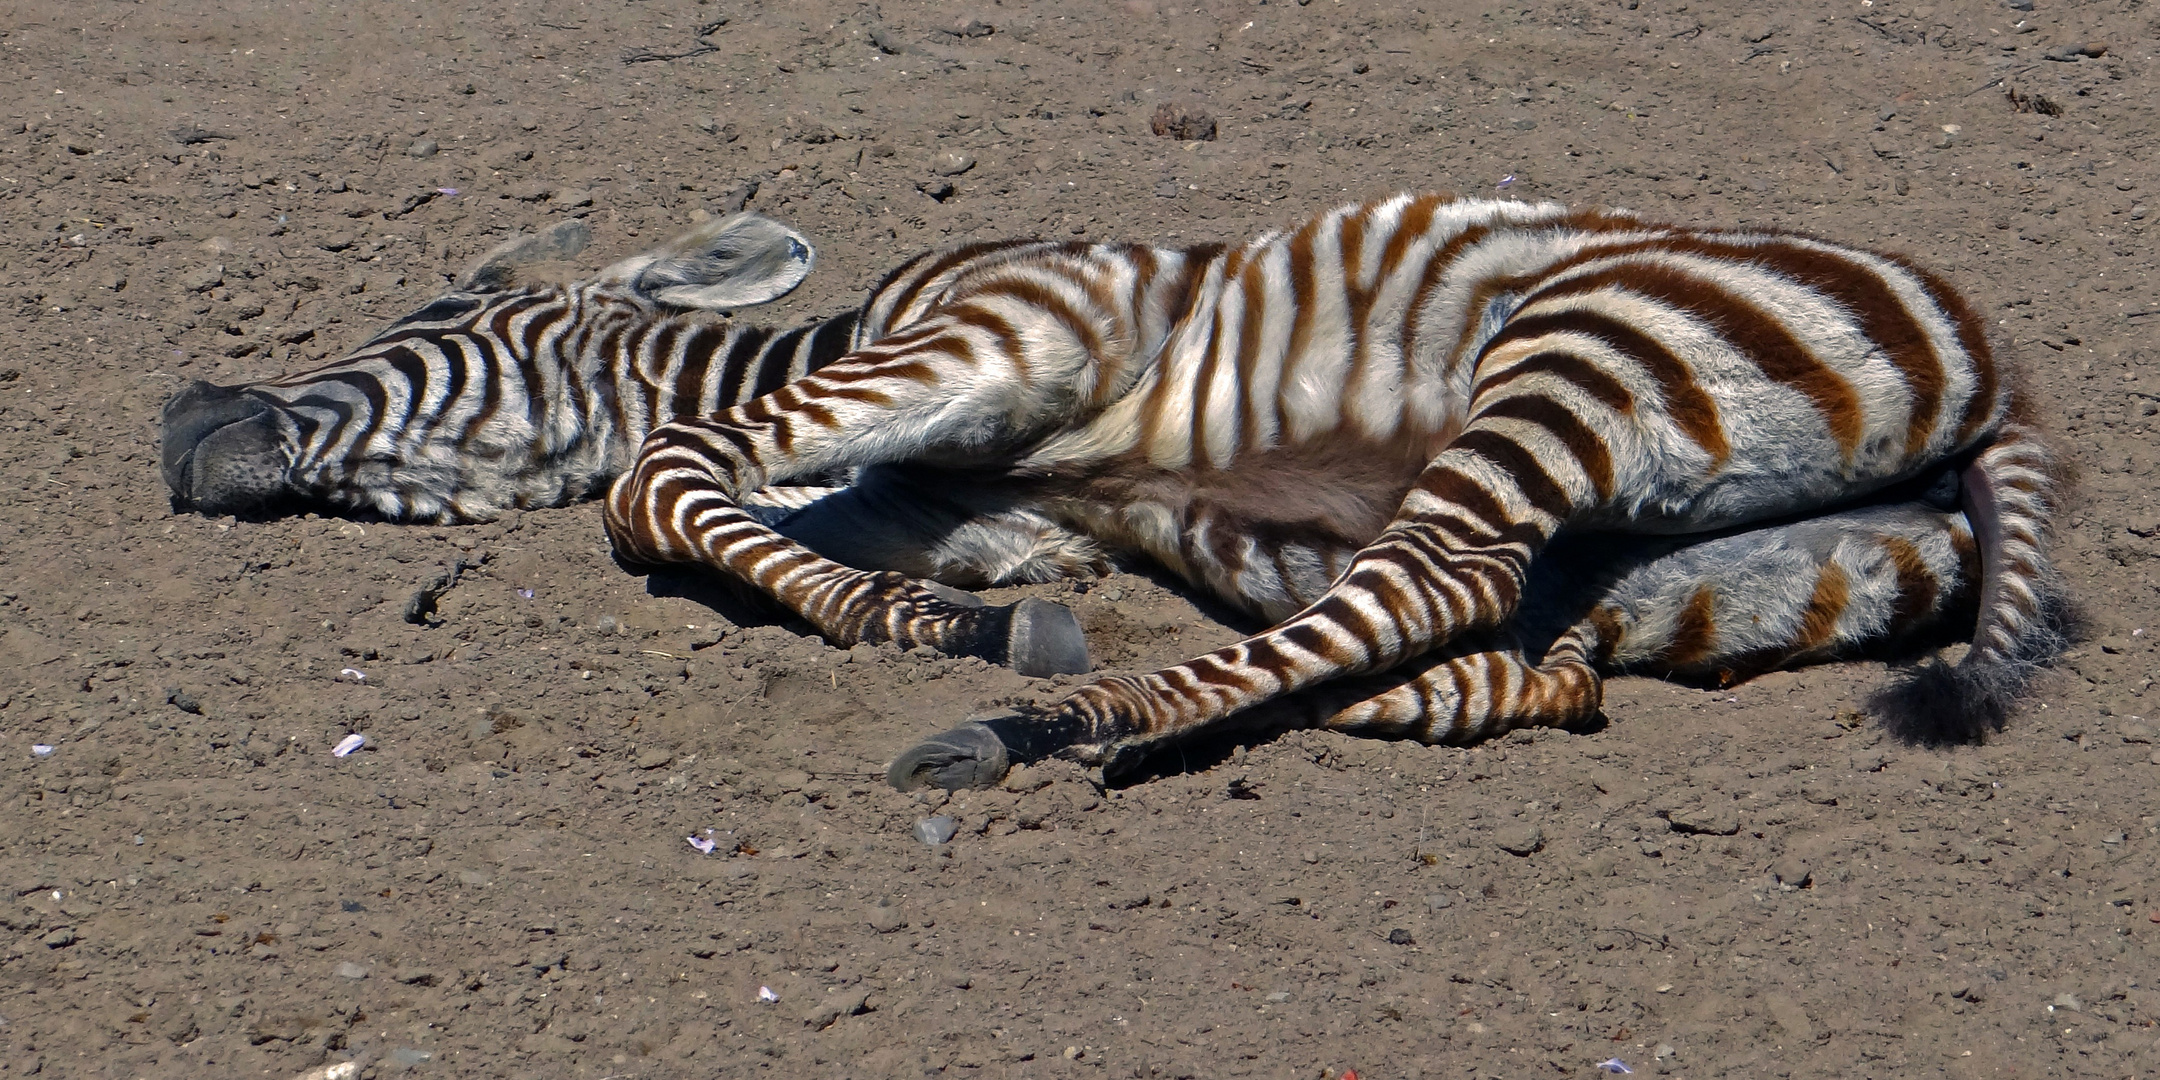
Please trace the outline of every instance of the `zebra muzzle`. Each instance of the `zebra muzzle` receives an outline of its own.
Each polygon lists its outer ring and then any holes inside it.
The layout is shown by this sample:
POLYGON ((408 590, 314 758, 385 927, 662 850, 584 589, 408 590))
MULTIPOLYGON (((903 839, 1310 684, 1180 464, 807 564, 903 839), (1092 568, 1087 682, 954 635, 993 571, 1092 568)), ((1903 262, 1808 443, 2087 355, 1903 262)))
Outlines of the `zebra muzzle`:
POLYGON ((160 468, 177 507, 212 514, 242 511, 262 505, 285 490, 286 465, 283 441, 272 406, 255 396, 197 380, 177 394, 164 408, 160 468))

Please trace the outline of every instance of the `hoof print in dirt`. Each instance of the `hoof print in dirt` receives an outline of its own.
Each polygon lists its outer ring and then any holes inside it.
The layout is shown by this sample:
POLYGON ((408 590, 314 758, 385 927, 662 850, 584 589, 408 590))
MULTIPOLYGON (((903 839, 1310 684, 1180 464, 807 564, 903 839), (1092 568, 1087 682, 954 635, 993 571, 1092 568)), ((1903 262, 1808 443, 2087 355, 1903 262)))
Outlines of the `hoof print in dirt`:
POLYGON ((971 722, 928 739, 896 757, 887 770, 888 784, 902 792, 929 787, 951 790, 993 787, 1010 769, 1010 757, 1003 741, 986 723, 971 722))

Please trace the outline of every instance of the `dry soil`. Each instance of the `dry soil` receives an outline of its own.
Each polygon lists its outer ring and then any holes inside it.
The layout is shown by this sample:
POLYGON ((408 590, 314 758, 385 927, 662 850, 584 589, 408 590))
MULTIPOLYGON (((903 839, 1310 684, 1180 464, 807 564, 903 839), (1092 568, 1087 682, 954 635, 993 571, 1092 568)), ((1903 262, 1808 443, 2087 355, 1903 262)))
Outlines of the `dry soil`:
MULTIPOLYGON (((2160 193, 2159 9, 2142 0, 1345 2, 706 4, 690 0, 199 4, 16 0, 0 16, 0 484, 0 1077, 287 1077, 352 1058, 364 1077, 1015 1076, 1584 1077, 1611 1058, 1645 1076, 2136 1076, 2160 1071, 2160 818, 2152 709, 2160 514, 2153 502, 2160 293, 2148 206, 2160 193), (1880 667, 1820 667, 1714 692, 1630 679, 1610 686, 1605 730, 1446 750, 1303 733, 1243 748, 1201 748, 1144 784, 1104 791, 1075 767, 1025 769, 1000 791, 924 799, 886 791, 877 776, 890 753, 992 701, 1057 689, 970 661, 832 648, 685 575, 631 576, 610 560, 590 504, 449 529, 308 516, 245 522, 170 513, 157 471, 157 408, 184 379, 255 379, 331 357, 431 296, 462 263, 512 231, 585 216, 596 266, 745 200, 817 238, 821 268, 773 319, 837 311, 899 259, 953 238, 1019 235, 1236 240, 1334 203, 1399 188, 1607 203, 1691 223, 1780 225, 1911 253, 1967 288, 2085 474, 2059 553, 2092 626, 1998 740, 1954 752, 1903 748, 1849 711, 1880 667), (456 560, 474 561, 426 627, 402 621, 405 598, 456 560), (1215 117, 1215 139, 1184 141, 1150 131, 1159 106, 1215 117), (913 829, 941 813, 959 835, 932 848, 913 829)), ((1038 590, 1079 609, 1107 668, 1149 667, 1234 638, 1240 629, 1152 576, 1038 590)))

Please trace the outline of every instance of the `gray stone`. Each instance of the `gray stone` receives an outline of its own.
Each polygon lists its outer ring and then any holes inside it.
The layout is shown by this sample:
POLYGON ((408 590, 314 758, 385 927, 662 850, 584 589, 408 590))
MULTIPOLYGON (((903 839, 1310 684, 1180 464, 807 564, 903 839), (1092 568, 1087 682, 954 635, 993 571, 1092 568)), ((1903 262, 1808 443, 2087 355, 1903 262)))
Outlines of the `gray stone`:
POLYGON ((368 978, 370 974, 369 969, 361 964, 345 961, 337 964, 332 971, 338 977, 350 980, 362 980, 368 978))
POLYGON ((408 155, 414 158, 422 159, 431 158, 439 152, 439 144, 433 139, 420 139, 412 143, 407 150, 408 155))
POLYGON ((1731 808, 1719 805, 1696 805, 1676 809, 1667 816, 1673 831, 1689 834, 1724 836, 1733 835, 1739 831, 1740 826, 1737 815, 1731 808))
POLYGON ((932 156, 930 163, 930 169, 933 174, 945 177, 961 175, 974 167, 977 162, 972 156, 952 151, 942 151, 932 156))
POLYGON ((891 933, 907 927, 908 923, 904 916, 896 909, 889 905, 881 903, 871 908, 867 921, 870 926, 879 933, 891 933))
POLYGON ((1494 838, 1496 845, 1506 852, 1520 856, 1527 856, 1542 848, 1544 840, 1541 829, 1531 824, 1517 824, 1503 827, 1497 831, 1494 838))
POLYGON ((1787 858, 1779 861, 1772 866, 1772 874, 1783 887, 1790 889, 1809 888, 1812 883, 1812 874, 1810 868, 1799 860, 1787 858))
POLYGON ((920 819, 915 823, 914 832, 917 838, 930 845, 941 845, 951 840, 957 831, 957 821, 949 815, 937 815, 920 819))
POLYGON ((211 265, 188 272, 180 280, 181 287, 190 292, 200 292, 207 291, 220 285, 224 281, 225 268, 221 265, 211 265))

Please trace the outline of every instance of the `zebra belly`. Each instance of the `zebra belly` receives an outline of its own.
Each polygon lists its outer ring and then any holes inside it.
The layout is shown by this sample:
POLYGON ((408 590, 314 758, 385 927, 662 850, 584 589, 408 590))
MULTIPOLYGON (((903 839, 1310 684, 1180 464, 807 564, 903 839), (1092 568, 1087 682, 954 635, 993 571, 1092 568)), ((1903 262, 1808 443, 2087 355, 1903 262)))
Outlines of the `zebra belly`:
POLYGON ((1160 469, 1136 453, 1083 467, 1067 467, 1028 482, 1028 502, 1040 506, 1059 522, 1114 551, 1152 558, 1198 588, 1263 618, 1281 620, 1318 598, 1349 564, 1392 521, 1409 487, 1429 461, 1422 441, 1397 445, 1352 437, 1243 455, 1227 468, 1160 469))

